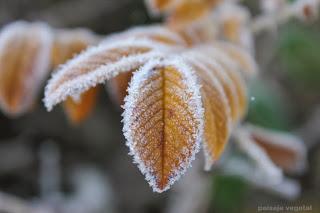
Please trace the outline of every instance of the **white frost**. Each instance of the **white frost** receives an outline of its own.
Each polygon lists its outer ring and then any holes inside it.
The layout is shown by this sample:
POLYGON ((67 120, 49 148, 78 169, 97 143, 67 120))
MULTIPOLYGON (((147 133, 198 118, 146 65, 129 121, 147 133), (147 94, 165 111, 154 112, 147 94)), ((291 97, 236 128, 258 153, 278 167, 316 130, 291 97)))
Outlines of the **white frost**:
POLYGON ((108 43, 104 43, 96 47, 92 47, 68 62, 64 65, 56 72, 52 76, 47 85, 45 91, 45 96, 44 101, 46 108, 50 111, 53 106, 65 100, 69 96, 74 97, 78 96, 90 88, 102 83, 117 75, 122 72, 126 72, 138 67, 153 58, 159 57, 162 53, 167 51, 170 47, 145 39, 127 39, 127 40, 108 43), (115 48, 119 49, 129 47, 144 47, 152 49, 145 53, 131 55, 124 57, 113 63, 108 63, 102 64, 95 69, 85 74, 77 76, 70 80, 59 85, 57 85, 63 77, 73 71, 74 68, 82 64, 87 66, 82 62, 94 55, 99 54, 103 54, 108 51, 115 48), (53 88, 57 87, 57 89, 53 88))

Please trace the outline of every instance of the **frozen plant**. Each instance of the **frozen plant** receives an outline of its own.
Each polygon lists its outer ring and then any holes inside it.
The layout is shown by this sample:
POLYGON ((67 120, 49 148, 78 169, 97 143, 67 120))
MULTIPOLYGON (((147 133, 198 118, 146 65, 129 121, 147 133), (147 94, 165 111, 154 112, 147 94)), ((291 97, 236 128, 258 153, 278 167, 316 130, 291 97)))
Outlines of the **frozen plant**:
POLYGON ((165 15, 165 22, 157 25, 136 27, 123 32, 113 34, 103 39, 99 45, 90 47, 66 63, 58 67, 46 85, 44 103, 49 112, 57 104, 62 103, 77 111, 81 118, 86 116, 94 105, 94 97, 100 84, 106 84, 108 89, 118 103, 123 103, 123 131, 131 154, 154 191, 162 192, 168 189, 190 166, 197 152, 202 148, 205 158, 205 169, 209 170, 221 156, 230 137, 234 138, 240 149, 247 154, 269 181, 265 184, 273 187, 284 180, 283 170, 291 172, 302 171, 305 167, 305 149, 303 143, 298 138, 243 125, 242 121, 246 114, 248 102, 248 84, 258 73, 258 67, 254 58, 254 35, 264 30, 276 27, 292 17, 304 17, 303 20, 310 20, 315 17, 319 1, 299 0, 293 3, 283 3, 279 5, 263 6, 263 13, 256 18, 252 18, 248 10, 237 1, 227 0, 148 0, 147 4, 152 15, 165 15), (288 141, 296 145, 288 147, 288 141))

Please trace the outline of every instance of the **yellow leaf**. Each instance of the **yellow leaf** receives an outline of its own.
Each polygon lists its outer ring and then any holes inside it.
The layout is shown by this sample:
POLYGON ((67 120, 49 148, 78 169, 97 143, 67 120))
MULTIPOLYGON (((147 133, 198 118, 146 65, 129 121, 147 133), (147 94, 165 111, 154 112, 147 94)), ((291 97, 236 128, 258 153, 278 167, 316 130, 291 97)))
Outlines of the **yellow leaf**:
POLYGON ((181 61, 172 59, 173 60, 154 60, 147 64, 134 74, 128 91, 128 95, 125 100, 123 119, 124 125, 124 132, 130 151, 143 174, 145 174, 146 178, 155 191, 160 192, 167 190, 185 171, 190 164, 199 148, 200 141, 202 137, 202 126, 203 112, 200 94, 200 87, 191 69, 181 61))
POLYGON ((50 52, 52 41, 52 33, 47 25, 40 23, 35 23, 31 24, 24 22, 15 22, 4 27, 0 34, 0 106, 4 112, 11 116, 16 116, 30 110, 36 100, 40 87, 47 76, 49 72, 50 58, 50 52))

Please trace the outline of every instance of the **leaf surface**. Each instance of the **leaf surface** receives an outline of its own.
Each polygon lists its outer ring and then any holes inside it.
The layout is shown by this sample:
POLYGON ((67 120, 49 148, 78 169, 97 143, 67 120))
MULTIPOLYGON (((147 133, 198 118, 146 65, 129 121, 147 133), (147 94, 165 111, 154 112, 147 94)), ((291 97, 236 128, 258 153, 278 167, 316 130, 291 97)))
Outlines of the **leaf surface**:
POLYGON ((0 104, 3 111, 12 116, 16 116, 30 110, 36 100, 41 85, 45 79, 49 72, 50 58, 50 53, 52 42, 52 33, 47 25, 40 23, 31 24, 24 22, 15 22, 4 27, 0 34, 0 104))
POLYGON ((238 114, 234 120, 235 125, 237 123, 243 118, 247 111, 248 101, 247 87, 244 76, 238 63, 236 62, 227 54, 218 49, 208 46, 202 47, 199 47, 202 49, 201 53, 205 55, 208 58, 214 58, 223 68, 226 74, 231 80, 236 90, 236 94, 238 102, 237 106, 238 106, 238 114))
POLYGON ((64 63, 85 49, 90 45, 96 44, 98 42, 98 38, 91 32, 87 30, 83 29, 77 29, 73 30, 56 30, 54 33, 54 40, 51 53, 51 62, 53 67, 56 68, 60 65, 64 63))
POLYGON ((75 99, 85 91, 114 77, 121 73, 136 69, 151 59, 160 55, 159 50, 164 50, 168 47, 159 43, 143 39, 138 40, 132 39, 126 39, 128 40, 118 41, 107 43, 103 43, 97 47, 91 48, 82 54, 71 60, 53 75, 46 88, 44 101, 47 109, 51 110, 53 106, 65 100, 69 95, 75 99))
MULTIPOLYGON (((78 54, 85 49, 90 45, 97 43, 99 39, 93 33, 89 31, 84 29, 66 30, 56 30, 54 34, 54 39, 53 46, 51 52, 51 63, 54 69, 65 62, 73 57, 78 54)), ((85 120, 89 116, 93 109, 96 104, 97 88, 92 88, 82 94, 79 100, 75 101, 70 97, 64 102, 63 107, 66 114, 69 120, 74 124, 78 124, 85 120)))
POLYGON ((306 148, 302 140, 296 136, 291 134, 272 130, 259 127, 251 125, 247 125, 246 127, 250 133, 251 139, 255 141, 268 155, 271 160, 278 166, 288 172, 300 172, 306 170, 306 148))
POLYGON ((155 191, 160 192, 167 190, 184 172, 194 158, 195 154, 199 149, 199 145, 202 137, 202 127, 203 111, 200 93, 200 87, 197 83, 197 79, 192 70, 181 60, 167 60, 153 61, 147 64, 134 74, 128 90, 128 95, 125 100, 123 117, 124 127, 124 132, 130 151, 143 174, 145 174, 146 178, 155 191))
POLYGON ((216 76, 209 67, 206 66, 199 61, 191 54, 184 55, 191 66, 195 69, 200 81, 202 88, 201 94, 204 105, 205 114, 204 121, 204 138, 203 145, 206 161, 205 169, 209 170, 212 165, 222 154, 229 137, 230 133, 231 123, 231 111, 229 103, 226 95, 221 84, 216 76))
POLYGON ((74 100, 70 97, 63 103, 64 109, 70 121, 74 124, 79 124, 89 116, 93 109, 96 104, 97 95, 99 88, 97 87, 93 87, 88 90, 80 95, 80 99, 78 100, 74 100))
MULTIPOLYGON (((108 38, 103 42, 117 41, 128 38, 146 39, 174 47, 181 48, 187 45, 185 39, 177 33, 171 30, 166 27, 159 25, 149 26, 135 27, 126 31, 122 33, 116 33, 112 35, 108 36, 108 38)), ((121 105, 123 104, 125 96, 127 95, 127 90, 132 74, 136 69, 135 69, 128 72, 119 74, 119 75, 111 79, 107 83, 107 90, 116 104, 121 105)))

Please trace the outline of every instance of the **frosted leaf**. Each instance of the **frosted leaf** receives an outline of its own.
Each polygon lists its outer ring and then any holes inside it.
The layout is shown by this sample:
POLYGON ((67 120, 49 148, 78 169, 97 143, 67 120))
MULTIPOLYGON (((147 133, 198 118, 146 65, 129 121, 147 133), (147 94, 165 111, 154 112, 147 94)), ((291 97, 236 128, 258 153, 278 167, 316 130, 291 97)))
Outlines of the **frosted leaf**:
MULTIPOLYGON (((121 33, 115 33, 107 37, 103 42, 110 42, 122 40, 125 38, 148 39, 171 46, 177 49, 177 51, 187 45, 185 40, 178 33, 174 32, 166 27, 159 25, 155 25, 151 26, 145 26, 135 27, 121 33)), ((110 79, 107 83, 107 90, 114 102, 118 105, 122 105, 125 97, 127 93, 126 89, 131 78, 133 70, 126 73, 122 73, 114 78, 110 79)))
POLYGON ((234 133, 235 139, 240 149, 250 157, 256 164, 256 166, 264 172, 265 176, 269 177, 271 182, 276 183, 280 183, 282 180, 283 176, 282 171, 279 167, 275 165, 261 146, 260 146, 252 139, 250 134, 246 129, 242 128, 238 128, 234 133))
POLYGON ((40 23, 30 23, 19 21, 8 25, 3 28, 0 34, 0 106, 4 112, 11 116, 17 116, 28 111, 32 107, 36 100, 40 87, 47 76, 49 72, 50 60, 50 53, 52 42, 52 33, 50 29, 46 24, 40 23))
POLYGON ((261 189, 277 194, 286 199, 291 200, 297 199, 301 191, 301 188, 298 182, 295 180, 284 177, 280 180, 275 180, 266 175, 264 171, 259 168, 246 160, 240 157, 234 156, 229 156, 224 162, 222 168, 223 172, 228 175, 233 175, 240 176, 254 186, 261 189))
POLYGON ((124 125, 123 130, 131 154, 134 158, 134 162, 138 164, 140 171, 145 175, 148 182, 156 192, 162 192, 168 189, 185 171, 190 165, 199 149, 199 145, 202 138, 203 126, 203 110, 200 91, 200 86, 192 69, 181 60, 171 57, 171 59, 165 59, 153 60, 146 64, 138 71, 134 73, 128 91, 128 95, 125 99, 123 118, 124 125))
POLYGON ((288 172, 301 172, 305 171, 307 163, 306 158, 307 151, 305 146, 302 140, 296 136, 289 133, 287 133, 265 129, 263 128, 251 125, 247 125, 245 128, 249 131, 251 138, 261 147, 262 147, 274 163, 283 169, 288 172))
POLYGON ((80 123, 84 121, 90 114, 93 110, 96 104, 97 95, 99 90, 98 86, 96 87, 90 88, 90 89, 80 95, 77 100, 74 100, 74 99, 70 97, 64 101, 63 106, 65 112, 70 122, 75 125, 80 123))
POLYGON ((207 16, 209 16, 211 12, 216 5, 222 1, 223 0, 199 0, 197 1, 183 0, 172 9, 169 13, 166 21, 170 27, 176 29, 180 29, 187 28, 190 23, 196 22, 207 16))
POLYGON ((190 46, 194 46, 198 44, 204 43, 215 40, 218 36, 218 30, 213 23, 212 17, 211 16, 207 16, 202 18, 197 21, 194 21, 187 26, 187 27, 179 29, 175 29, 184 39, 189 45, 190 46))
POLYGON ((126 39, 128 40, 117 41, 108 43, 104 43, 96 47, 90 48, 83 53, 68 62, 64 65, 55 73, 53 75, 46 88, 44 102, 48 110, 51 110, 53 106, 65 100, 69 96, 76 97, 90 88, 102 83, 111 78, 116 76, 120 73, 136 69, 147 61, 162 54, 160 52, 166 52, 169 47, 149 40, 143 39, 138 40, 132 39, 126 39))
POLYGON ((230 135, 232 117, 231 116, 231 112, 227 97, 223 89, 222 85, 219 81, 216 75, 209 68, 209 66, 207 66, 200 61, 196 59, 196 53, 190 53, 190 52, 183 55, 190 64, 196 71, 201 83, 202 87, 202 98, 205 111, 204 118, 204 138, 203 145, 206 161, 205 169, 209 170, 213 163, 218 159, 219 159, 224 149, 230 135))
MULTIPOLYGON (((99 41, 99 37, 90 31, 85 29, 79 29, 59 29, 54 31, 54 40, 51 53, 51 63, 54 68, 58 68, 57 67, 73 57, 78 54, 89 46, 95 44, 99 41)), ((80 95, 79 100, 75 101, 71 98, 69 98, 64 102, 63 109, 67 116, 69 121, 73 124, 77 124, 85 120, 90 114, 96 103, 96 99, 98 88, 93 88, 80 95)))
POLYGON ((217 21, 219 25, 222 39, 226 40, 241 46, 253 53, 254 51, 254 42, 252 32, 249 26, 250 17, 250 13, 246 7, 237 4, 226 2, 219 6, 214 14, 214 18, 213 19, 217 21))
POLYGON ((238 99, 238 111, 239 115, 237 117, 236 121, 240 121, 243 118, 247 111, 248 102, 247 97, 247 85, 242 75, 240 66, 234 61, 230 57, 230 56, 222 51, 209 45, 202 45, 198 47, 199 49, 199 53, 204 55, 208 58, 214 58, 224 69, 224 70, 229 77, 232 81, 233 85, 236 87, 236 91, 238 99))
POLYGON ((233 121, 237 121, 239 117, 239 110, 238 112, 239 106, 239 98, 237 93, 235 84, 234 83, 223 66, 221 65, 213 58, 208 57, 206 54, 201 54, 202 51, 200 47, 195 51, 190 51, 190 58, 197 61, 202 64, 202 65, 207 67, 220 83, 226 95, 231 111, 231 115, 233 119, 233 121))
POLYGON ((59 65, 64 63, 75 55, 78 54, 89 46, 92 45, 96 44, 99 40, 98 36, 94 35, 91 31, 84 29, 75 29, 71 30, 67 29, 59 29, 54 31, 54 40, 53 44, 52 49, 51 59, 53 67, 57 67, 59 65))
POLYGON ((129 72, 122 73, 113 78, 109 80, 108 81, 106 85, 107 92, 108 92, 113 102, 118 106, 122 106, 124 103, 124 98, 126 97, 127 93, 127 89, 129 85, 129 83, 133 74, 133 71, 129 71, 129 72))
POLYGON ((228 55, 231 58, 241 67, 241 70, 245 75, 248 78, 256 75, 258 71, 258 67, 252 55, 246 50, 245 49, 227 42, 223 42, 219 41, 220 42, 213 42, 212 45, 213 48, 216 48, 228 55))

